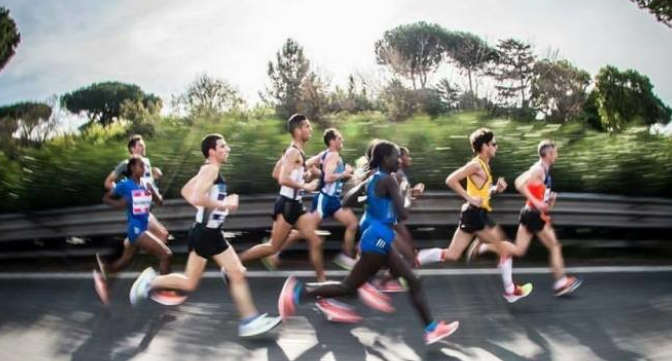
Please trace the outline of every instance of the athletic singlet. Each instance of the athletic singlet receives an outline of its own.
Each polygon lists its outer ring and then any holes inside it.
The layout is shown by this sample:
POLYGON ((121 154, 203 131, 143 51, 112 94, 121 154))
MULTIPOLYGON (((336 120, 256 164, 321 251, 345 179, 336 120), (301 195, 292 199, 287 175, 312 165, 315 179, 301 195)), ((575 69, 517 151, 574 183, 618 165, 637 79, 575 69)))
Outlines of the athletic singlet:
MULTIPOLYGON (((297 149, 300 153, 302 158, 302 163, 300 167, 293 170, 290 175, 290 179, 294 182, 300 185, 304 185, 305 162, 306 160, 305 155, 302 150, 294 145, 290 146, 297 149)), ((303 195, 304 191, 303 189, 297 189, 285 186, 281 186, 279 194, 287 198, 297 200, 301 200, 303 195)), ((289 149, 285 150, 285 155, 286 154, 289 149)))
MULTIPOLYGON (((197 206, 196 222, 204 224, 206 228, 211 228, 215 229, 220 228, 229 212, 228 210, 212 209, 207 209, 201 206, 197 206)), ((222 176, 218 175, 217 179, 214 182, 208 193, 208 199, 216 201, 223 201, 227 194, 227 186, 222 176)))
POLYGON ((142 184, 137 184, 131 179, 127 179, 115 185, 117 186, 112 191, 113 195, 121 196, 126 200, 126 207, 127 219, 129 223, 133 222, 137 222, 145 224, 148 222, 150 209, 152 201, 152 195, 150 191, 145 188, 142 184))
MULTIPOLYGON (((326 195, 331 196, 340 196, 342 191, 343 181, 339 180, 329 183, 325 182, 325 178, 324 163, 330 151, 325 150, 320 158, 320 168, 321 172, 320 181, 320 192, 326 195)), ((339 174, 345 172, 345 167, 343 161, 340 156, 336 168, 334 171, 335 174, 339 174)))
MULTIPOLYGON (((544 183, 534 184, 528 183, 527 187, 530 192, 535 199, 543 201, 547 203, 549 202, 550 198, 552 182, 551 178, 550 173, 541 163, 540 165, 544 171, 544 183)), ((529 208, 534 209, 535 208, 532 202, 528 200, 526 204, 529 208)))
POLYGON ((387 224, 394 224, 397 220, 396 212, 392 200, 389 196, 383 197, 378 197, 375 193, 376 183, 385 175, 389 175, 388 173, 377 171, 370 179, 366 186, 367 190, 367 195, 365 217, 370 221, 376 221, 387 224))
POLYGON ((487 178, 483 185, 480 188, 472 181, 471 177, 467 177, 467 194, 472 197, 480 197, 483 201, 481 207, 488 211, 492 211, 492 208, 490 204, 490 189, 492 185, 493 179, 490 168, 486 162, 479 157, 475 157, 474 160, 477 160, 486 173, 487 178))

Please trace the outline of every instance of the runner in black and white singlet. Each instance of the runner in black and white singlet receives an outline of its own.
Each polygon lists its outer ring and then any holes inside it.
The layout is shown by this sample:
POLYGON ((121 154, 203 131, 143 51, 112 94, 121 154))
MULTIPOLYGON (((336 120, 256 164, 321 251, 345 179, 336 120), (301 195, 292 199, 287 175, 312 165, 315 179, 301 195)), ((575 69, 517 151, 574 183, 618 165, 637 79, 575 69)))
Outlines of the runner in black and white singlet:
POLYGON ((264 258, 272 255, 281 250, 293 226, 308 240, 311 260, 316 272, 316 277, 319 282, 327 281, 324 270, 323 253, 322 249, 323 241, 316 233, 316 224, 311 214, 307 213, 302 200, 304 192, 311 192, 317 189, 320 181, 316 179, 309 183, 304 182, 308 175, 305 156, 303 150, 305 143, 310 139, 313 130, 310 122, 304 115, 296 114, 288 118, 288 131, 292 137, 292 142, 285 152, 281 160, 278 181, 281 187, 280 191, 274 206, 273 215, 274 219, 270 242, 257 245, 242 253, 240 258, 243 263, 264 258))
MULTIPOLYGON (((254 304, 245 274, 246 270, 235 251, 224 237, 222 226, 228 213, 238 210, 238 196, 234 194, 228 195, 225 180, 219 173, 221 167, 227 160, 230 150, 221 134, 210 134, 203 139, 201 145, 202 152, 207 161, 200 169, 198 174, 189 180, 181 190, 181 194, 189 203, 197 208, 196 222, 189 231, 189 254, 184 274, 174 273, 157 277, 152 268, 146 269, 133 284, 130 295, 131 302, 135 304, 150 296, 150 291, 158 289, 176 289, 191 293, 196 290, 209 259, 213 259, 225 273, 231 296, 238 309, 240 320, 238 330, 239 336, 248 337, 268 332, 281 322, 280 317, 270 317, 266 314, 260 314, 254 304)), ((165 304, 170 304, 169 300, 162 299, 160 294, 156 294, 151 297, 156 301, 165 304)))

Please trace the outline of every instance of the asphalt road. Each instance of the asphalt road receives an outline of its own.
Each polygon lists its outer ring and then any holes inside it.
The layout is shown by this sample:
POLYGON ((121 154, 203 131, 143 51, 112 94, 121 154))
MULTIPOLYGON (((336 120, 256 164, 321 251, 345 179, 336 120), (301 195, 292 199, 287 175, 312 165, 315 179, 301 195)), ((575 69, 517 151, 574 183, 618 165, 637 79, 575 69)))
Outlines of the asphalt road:
MULTIPOLYGON (((647 269, 611 268, 578 269, 576 273, 586 281, 572 296, 557 299, 551 293, 551 276, 543 269, 520 269, 514 278, 521 282, 533 282, 536 288, 531 296, 512 305, 506 303, 501 296, 501 284, 493 269, 435 269, 425 271, 424 284, 435 319, 460 320, 461 328, 445 342, 428 347, 423 342, 421 324, 405 294, 393 294, 393 303, 397 310, 395 314, 387 315, 368 308, 355 299, 349 300, 365 319, 359 324, 349 325, 329 323, 312 304, 301 305, 297 316, 281 325, 271 333, 254 339, 242 339, 237 336, 236 312, 226 288, 213 271, 184 305, 168 308, 149 302, 136 309, 129 304, 127 295, 134 274, 127 274, 112 286, 112 304, 106 308, 98 301, 87 273, 53 273, 0 275, 0 360, 300 360, 668 360, 672 359, 672 267, 651 266, 647 269)), ((250 280, 256 304, 262 312, 277 313, 277 296, 284 280, 284 274, 254 271, 250 280)), ((310 281, 310 272, 305 272, 303 279, 310 281)))

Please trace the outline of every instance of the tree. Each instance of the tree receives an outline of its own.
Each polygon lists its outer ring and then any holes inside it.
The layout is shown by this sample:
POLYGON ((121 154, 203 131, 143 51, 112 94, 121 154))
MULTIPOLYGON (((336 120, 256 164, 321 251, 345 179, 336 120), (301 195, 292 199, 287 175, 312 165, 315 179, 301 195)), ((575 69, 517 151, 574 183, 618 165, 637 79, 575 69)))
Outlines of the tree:
POLYGON ((315 72, 311 71, 304 79, 301 90, 301 100, 299 106, 298 111, 305 115, 310 119, 320 122, 328 106, 328 98, 327 93, 328 81, 326 80, 315 72))
POLYGON ((672 109, 663 103, 653 92, 653 87, 648 77, 640 74, 634 70, 627 70, 623 72, 612 66, 606 66, 600 70, 595 79, 595 88, 599 115, 606 129, 613 132, 622 130, 628 123, 639 122, 648 125, 656 123, 668 123, 672 116, 672 109))
POLYGON ((132 84, 128 84, 117 82, 105 82, 101 83, 95 83, 87 87, 84 87, 70 93, 66 94, 61 97, 61 105, 71 112, 77 114, 84 112, 92 122, 98 122, 104 126, 109 126, 115 119, 119 118, 121 109, 121 104, 126 100, 141 102, 146 108, 150 108, 160 111, 162 106, 162 102, 160 98, 154 95, 143 92, 139 86, 132 84))
POLYGON ((20 42, 21 38, 15 22, 9 15, 9 10, 0 6, 0 72, 13 56, 17 47, 20 42))
POLYGON ((642 9, 647 9, 650 13, 654 15, 658 21, 672 28, 672 1, 668 0, 630 0, 635 3, 642 9))
POLYGON ((394 73, 411 80, 414 89, 415 89, 419 81, 421 89, 425 89, 430 74, 436 71, 441 64, 445 55, 445 39, 448 35, 447 31, 437 24, 429 24, 425 22, 419 22, 408 25, 402 25, 385 32, 382 39, 378 40, 375 44, 376 59, 378 64, 389 66, 394 73))
POLYGON ((497 53, 495 49, 491 47, 482 39, 476 35, 468 32, 456 32, 444 38, 444 46, 447 52, 447 56, 452 59, 455 65, 468 77, 469 91, 474 97, 478 98, 478 91, 474 87, 474 78, 484 71, 491 62, 496 59, 497 53))
POLYGON ((216 114, 239 110, 244 106, 244 102, 239 92, 225 80, 211 77, 205 74, 199 76, 189 84, 185 93, 173 98, 172 102, 174 108, 185 111, 191 115, 216 114))
POLYGON ((447 109, 452 110, 458 110, 460 103, 460 87, 451 83, 448 79, 444 78, 437 83, 436 89, 443 103, 445 104, 447 109))
POLYGON ((404 86, 402 82, 397 79, 393 79, 382 92, 381 99, 385 107, 387 114, 391 121, 395 122, 404 120, 412 116, 416 111, 418 103, 415 91, 404 86))
POLYGON ((33 141, 39 142, 45 140, 41 137, 38 137, 36 133, 40 126, 48 122, 52 113, 52 109, 47 103, 31 102, 21 102, 12 105, 6 106, 0 108, 0 118, 4 125, 3 133, 7 136, 13 136, 16 132, 21 145, 28 146, 33 141))
POLYGON ((577 118, 580 114, 587 97, 586 90, 592 80, 589 73, 574 66, 566 60, 555 61, 548 59, 544 59, 535 63, 533 67, 533 78, 531 84, 531 102, 533 107, 543 113, 547 119, 565 122, 577 118))
POLYGON ((302 86, 306 77, 309 73, 310 67, 310 63, 304 56, 303 49, 297 42, 290 38, 276 54, 275 63, 269 60, 267 73, 271 82, 270 87, 267 87, 265 97, 262 93, 262 98, 275 106, 277 115, 282 118, 286 118, 299 111, 300 103, 303 91, 302 86))
POLYGON ((514 39, 505 39, 500 41, 497 47, 497 55, 494 67, 490 73, 498 84, 495 87, 497 91, 501 102, 507 106, 519 104, 522 109, 528 108, 529 100, 527 96, 533 76, 533 68, 535 60, 535 56, 533 55, 531 45, 514 39))

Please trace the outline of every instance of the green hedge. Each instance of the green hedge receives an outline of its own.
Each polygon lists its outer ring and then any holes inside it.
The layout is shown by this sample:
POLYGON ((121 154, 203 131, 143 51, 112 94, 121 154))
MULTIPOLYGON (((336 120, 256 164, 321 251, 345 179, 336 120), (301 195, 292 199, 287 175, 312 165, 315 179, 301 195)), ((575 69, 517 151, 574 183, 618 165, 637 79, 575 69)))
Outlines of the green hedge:
MULTIPOLYGON (((506 177, 511 185, 514 178, 536 160, 536 145, 541 138, 552 138, 560 145, 560 159, 553 172, 554 186, 558 191, 660 196, 672 197, 672 139, 648 134, 645 128, 633 128, 621 134, 613 135, 597 132, 578 124, 549 124, 541 122, 519 122, 488 117, 481 113, 463 113, 432 119, 420 115, 402 123, 389 123, 381 113, 362 113, 355 115, 333 115, 329 121, 342 132, 345 138, 344 159, 352 164, 362 153, 371 138, 386 138, 410 148, 415 163, 410 175, 414 182, 422 181, 431 189, 445 189, 444 177, 472 157, 467 137, 476 127, 487 126, 495 131, 499 146, 498 154, 492 165, 494 174, 506 177)), ((116 126, 108 129, 92 128, 84 135, 59 138, 39 148, 22 149, 19 159, 10 160, 0 153, 0 211, 32 210, 99 203, 103 193, 103 180, 116 164, 127 155, 125 129, 116 126)), ((209 132, 223 133, 232 148, 232 153, 224 170, 232 191, 241 194, 274 193, 278 188, 270 176, 273 165, 290 140, 283 121, 266 116, 253 120, 242 121, 232 115, 218 121, 182 123, 172 118, 161 119, 153 138, 146 139, 148 154, 154 166, 160 167, 165 174, 159 185, 167 198, 178 197, 180 188, 197 170, 203 159, 200 153, 200 139, 209 132)), ((322 149, 321 129, 317 129, 306 150, 311 155, 322 149)))

